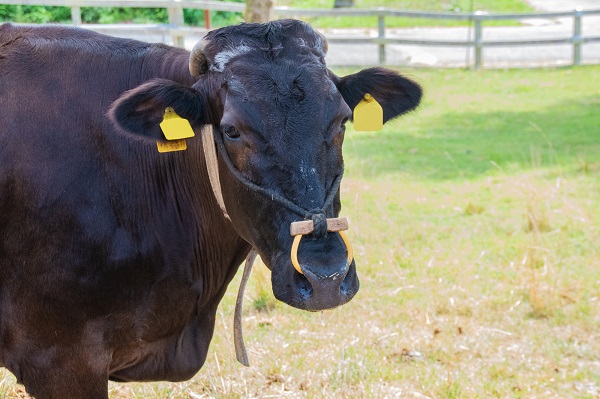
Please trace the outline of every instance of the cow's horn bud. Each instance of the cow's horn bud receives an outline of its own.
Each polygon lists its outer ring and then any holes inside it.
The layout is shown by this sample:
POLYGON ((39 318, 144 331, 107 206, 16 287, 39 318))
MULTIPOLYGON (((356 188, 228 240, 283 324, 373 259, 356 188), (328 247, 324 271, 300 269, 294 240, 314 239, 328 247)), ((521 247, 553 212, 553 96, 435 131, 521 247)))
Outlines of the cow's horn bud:
POLYGON ((208 62, 204 54, 204 49, 208 42, 207 40, 203 39, 198 42, 194 46, 190 55, 189 62, 189 69, 192 76, 198 76, 204 74, 208 69, 208 62))
POLYGON ((326 38, 325 35, 318 31, 316 31, 322 42, 322 49, 324 54, 327 54, 328 50, 328 43, 326 38))

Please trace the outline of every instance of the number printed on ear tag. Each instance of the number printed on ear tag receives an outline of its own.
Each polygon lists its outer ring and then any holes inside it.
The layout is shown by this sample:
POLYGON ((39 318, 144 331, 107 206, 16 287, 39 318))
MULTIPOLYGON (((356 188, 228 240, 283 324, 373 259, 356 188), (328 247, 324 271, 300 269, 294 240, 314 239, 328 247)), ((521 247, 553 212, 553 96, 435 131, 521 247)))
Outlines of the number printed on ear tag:
POLYGON ((368 92, 355 108, 353 118, 354 129, 358 131, 374 131, 381 130, 383 126, 383 111, 381 106, 368 92))
POLYGON ((186 150, 187 149, 187 145, 185 139, 179 139, 181 140, 165 141, 157 141, 157 144, 158 152, 161 153, 169 152, 186 150))
POLYGON ((166 107, 163 120, 160 124, 160 127, 163 133, 167 140, 178 140, 187 138, 194 137, 194 132, 188 120, 180 117, 181 116, 177 115, 172 107, 166 107))

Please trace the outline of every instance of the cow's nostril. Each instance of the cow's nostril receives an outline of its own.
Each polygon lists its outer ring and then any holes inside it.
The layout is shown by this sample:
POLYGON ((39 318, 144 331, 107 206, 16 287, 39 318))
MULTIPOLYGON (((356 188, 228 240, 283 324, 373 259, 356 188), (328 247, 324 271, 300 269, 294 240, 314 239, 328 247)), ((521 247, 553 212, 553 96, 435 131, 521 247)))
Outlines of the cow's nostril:
POLYGON ((352 262, 346 275, 340 286, 340 294, 344 297, 351 298, 355 295, 358 290, 359 286, 359 282, 356 273, 356 267, 354 262, 352 262))
POLYGON ((340 294, 343 296, 347 296, 350 294, 350 290, 345 282, 343 282, 340 287, 340 294))
POLYGON ((313 288, 311 284, 304 275, 302 275, 294 271, 295 273, 295 278, 297 282, 298 293, 302 299, 302 300, 306 300, 313 296, 313 288))

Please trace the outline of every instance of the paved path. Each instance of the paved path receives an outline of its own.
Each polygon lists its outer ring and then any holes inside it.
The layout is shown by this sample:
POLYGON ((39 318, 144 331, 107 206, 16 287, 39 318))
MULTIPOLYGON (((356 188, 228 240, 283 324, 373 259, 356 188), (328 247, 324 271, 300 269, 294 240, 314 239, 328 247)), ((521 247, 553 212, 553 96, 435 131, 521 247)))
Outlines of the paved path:
MULTIPOLYGON (((545 45, 543 46, 528 46, 483 48, 483 62, 486 67, 547 66, 570 65, 572 58, 572 45, 545 45)), ((388 45, 386 49, 386 60, 389 65, 460 67, 473 63, 474 57, 473 50, 461 47, 416 46, 402 45, 388 45)), ((483 41, 565 38, 571 36, 573 31, 573 18, 558 18, 556 19, 535 19, 523 21, 524 26, 505 27, 483 27, 483 41)), ((353 45, 331 44, 328 56, 328 65, 372 65, 378 63, 378 50, 376 45, 353 45)), ((464 41, 473 36, 473 30, 465 27, 456 28, 431 28, 387 29, 386 36, 410 39, 451 40, 464 41)), ((592 10, 600 9, 600 0, 530 0, 530 4, 540 12, 548 12, 571 11, 577 8, 592 10)), ((582 63, 600 63, 600 43, 591 43, 582 45, 582 63)), ((600 15, 583 18, 583 35, 600 36, 600 15)), ((358 37, 370 36, 375 38, 378 34, 373 30, 326 30, 325 34, 329 37, 352 35, 358 37)))
POLYGON ((600 8, 600 0, 527 0, 528 3, 534 8, 540 11, 557 12, 565 11, 569 11, 573 10, 577 8, 588 9, 596 9, 600 8))

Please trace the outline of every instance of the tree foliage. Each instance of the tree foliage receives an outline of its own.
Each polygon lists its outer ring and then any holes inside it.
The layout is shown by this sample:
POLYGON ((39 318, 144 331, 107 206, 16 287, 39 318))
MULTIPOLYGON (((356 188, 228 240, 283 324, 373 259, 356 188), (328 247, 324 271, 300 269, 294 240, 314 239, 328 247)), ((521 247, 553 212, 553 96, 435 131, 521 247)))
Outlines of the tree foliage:
MULTIPOLYGON (((81 11, 82 21, 86 23, 103 24, 118 23, 168 23, 168 11, 163 8, 133 8, 101 7, 83 7, 81 11)), ((35 23, 71 23, 70 7, 11 5, 0 5, 0 22, 35 23)), ((217 11, 211 11, 211 17, 212 25, 217 27, 242 22, 242 17, 240 13, 217 11)), ((184 20, 187 25, 196 26, 204 26, 203 10, 195 9, 184 9, 184 20)), ((243 0, 232 0, 238 2, 243 0)))

